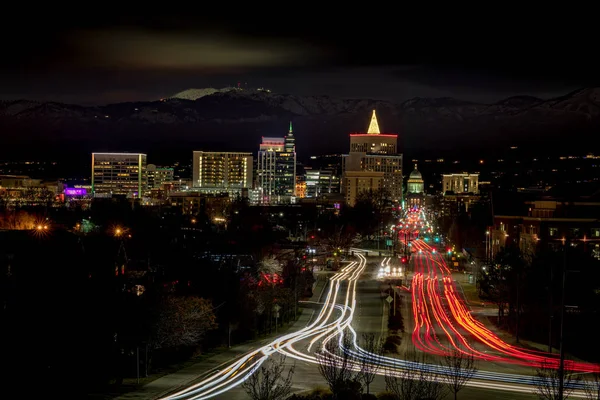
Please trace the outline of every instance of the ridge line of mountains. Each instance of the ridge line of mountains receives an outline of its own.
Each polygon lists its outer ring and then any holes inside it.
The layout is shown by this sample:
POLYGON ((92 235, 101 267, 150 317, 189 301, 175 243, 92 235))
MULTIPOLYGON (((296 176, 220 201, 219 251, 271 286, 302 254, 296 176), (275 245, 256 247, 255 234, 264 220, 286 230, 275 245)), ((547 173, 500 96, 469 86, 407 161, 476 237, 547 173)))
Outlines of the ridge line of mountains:
POLYGON ((202 149, 220 151, 256 151, 261 136, 284 136, 291 119, 297 136, 298 153, 306 155, 347 152, 349 133, 363 131, 367 128, 371 109, 377 109, 381 131, 399 133, 400 146, 403 151, 429 151, 439 153, 461 150, 468 151, 512 145, 535 147, 542 143, 548 149, 587 149, 585 142, 600 129, 600 88, 584 88, 554 99, 544 100, 529 96, 516 96, 491 104, 481 104, 449 98, 414 98, 401 103, 370 99, 343 99, 326 96, 301 96, 274 93, 263 89, 188 89, 166 99, 147 102, 131 102, 88 107, 51 102, 40 102, 24 100, 0 101, 0 134, 5 145, 0 147, 0 158, 15 157, 22 153, 34 158, 36 152, 61 154, 100 151, 142 151, 167 156, 202 149))

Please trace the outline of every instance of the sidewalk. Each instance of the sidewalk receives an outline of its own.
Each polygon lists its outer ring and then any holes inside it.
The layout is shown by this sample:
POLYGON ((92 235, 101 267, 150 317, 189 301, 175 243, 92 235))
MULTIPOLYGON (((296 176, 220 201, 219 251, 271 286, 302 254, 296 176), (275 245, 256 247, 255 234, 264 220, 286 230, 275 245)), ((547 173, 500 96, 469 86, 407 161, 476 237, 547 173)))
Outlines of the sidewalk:
MULTIPOLYGON (((268 344, 276 338, 288 332, 299 330, 306 326, 313 318, 314 310, 304 307, 299 319, 292 324, 285 328, 280 330, 277 334, 274 333, 263 339, 234 346, 226 351, 201 361, 189 367, 180 370, 174 373, 163 376, 141 387, 136 390, 122 395, 116 398, 118 400, 149 400, 158 399, 166 395, 189 385, 194 381, 212 372, 216 372, 223 366, 232 362, 236 359, 251 351, 268 344)), ((321 297, 327 286, 328 280, 318 277, 313 290, 313 295, 311 301, 319 302, 321 297)))

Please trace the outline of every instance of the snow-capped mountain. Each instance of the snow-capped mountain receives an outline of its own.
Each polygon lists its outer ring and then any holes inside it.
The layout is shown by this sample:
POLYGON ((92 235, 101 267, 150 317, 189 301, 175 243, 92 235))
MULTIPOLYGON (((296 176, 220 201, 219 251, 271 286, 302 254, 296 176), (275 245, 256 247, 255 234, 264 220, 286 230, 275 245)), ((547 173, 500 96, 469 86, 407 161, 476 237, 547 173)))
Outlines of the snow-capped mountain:
POLYGON ((531 142, 556 140, 560 146, 582 139, 600 129, 600 88, 582 89, 558 98, 546 100, 525 96, 512 97, 493 104, 480 104, 449 98, 415 98, 400 104, 388 101, 369 99, 343 99, 326 96, 301 96, 273 93, 266 90, 248 90, 235 88, 213 89, 188 89, 159 101, 123 103, 92 107, 21 100, 0 102, 0 133, 2 141, 14 147, 0 146, 0 151, 36 141, 50 148, 67 144, 72 148, 108 150, 133 146, 139 150, 165 149, 170 146, 203 148, 232 146, 236 149, 254 151, 262 136, 284 135, 289 121, 294 121, 299 151, 314 152, 347 152, 347 133, 366 130, 371 109, 377 109, 382 131, 398 133, 405 149, 418 148, 444 149, 488 146, 492 143, 527 140, 531 142), (564 134, 568 134, 568 141, 562 140, 564 134))

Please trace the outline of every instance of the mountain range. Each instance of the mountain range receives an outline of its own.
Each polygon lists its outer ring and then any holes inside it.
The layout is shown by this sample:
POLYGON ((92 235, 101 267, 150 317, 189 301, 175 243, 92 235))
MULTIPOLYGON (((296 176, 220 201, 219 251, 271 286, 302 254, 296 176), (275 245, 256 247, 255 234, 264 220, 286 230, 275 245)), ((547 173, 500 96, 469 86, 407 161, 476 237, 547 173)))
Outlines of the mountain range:
POLYGON ((479 152, 492 153, 501 147, 513 145, 536 147, 543 146, 542 152, 558 149, 589 150, 586 143, 600 129, 600 88, 581 89, 561 97, 547 100, 526 96, 511 97, 493 104, 481 104, 450 98, 414 98, 402 103, 370 99, 346 99, 327 96, 302 96, 274 93, 263 89, 188 89, 171 97, 149 102, 132 102, 89 107, 51 102, 21 100, 0 102, 0 158, 71 157, 87 161, 91 151, 141 151, 149 153, 149 162, 166 162, 174 157, 189 158, 193 150, 209 150, 256 151, 262 136, 284 136, 287 132, 289 121, 293 121, 298 151, 302 159, 314 154, 344 152, 348 150, 348 133, 366 131, 372 109, 376 108, 382 132, 399 133, 400 147, 406 153, 427 152, 433 154, 446 154, 460 152, 479 152))

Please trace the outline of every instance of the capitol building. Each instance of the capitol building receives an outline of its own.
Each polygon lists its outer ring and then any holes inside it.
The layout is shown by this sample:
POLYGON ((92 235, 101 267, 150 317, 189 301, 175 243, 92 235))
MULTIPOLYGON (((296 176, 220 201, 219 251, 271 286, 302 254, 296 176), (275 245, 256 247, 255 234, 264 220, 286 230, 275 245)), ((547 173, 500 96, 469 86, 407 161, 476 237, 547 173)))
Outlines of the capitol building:
POLYGON ((416 206, 420 207, 424 205, 425 198, 424 189, 424 182, 421 174, 418 170, 416 163, 414 169, 410 174, 407 183, 407 188, 406 203, 407 207, 412 207, 416 206))

